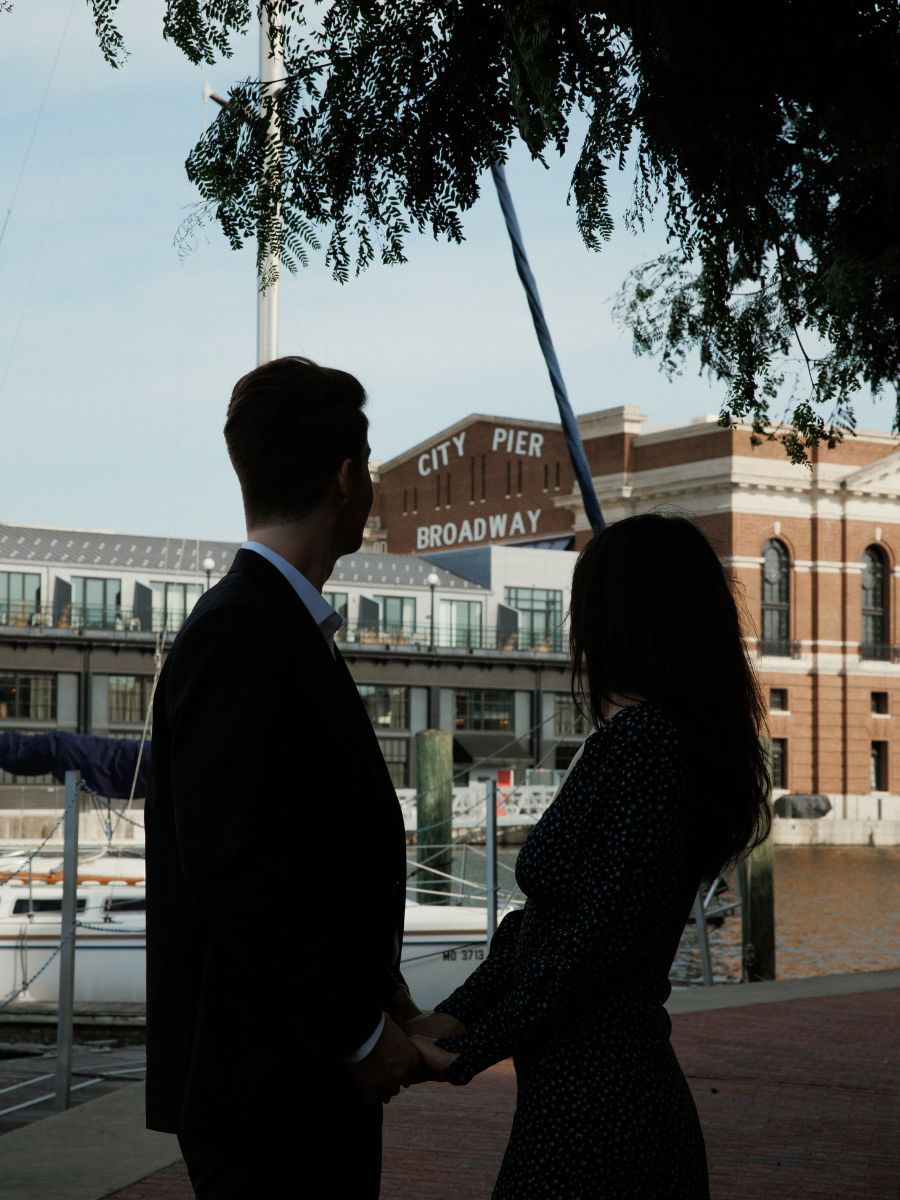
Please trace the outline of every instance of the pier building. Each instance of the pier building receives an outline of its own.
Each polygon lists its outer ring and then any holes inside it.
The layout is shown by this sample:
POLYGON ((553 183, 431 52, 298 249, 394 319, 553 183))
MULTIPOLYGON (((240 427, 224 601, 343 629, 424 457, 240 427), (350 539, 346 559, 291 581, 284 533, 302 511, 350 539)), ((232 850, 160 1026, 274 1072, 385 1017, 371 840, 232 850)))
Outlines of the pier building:
MULTIPOLYGON (((624 406, 581 415, 578 421, 596 490, 608 521, 647 511, 681 511, 697 520, 738 582, 749 648, 755 657, 769 706, 775 784, 782 791, 827 796, 840 820, 896 823, 900 818, 900 591, 900 441, 883 432, 857 432, 834 447, 812 450, 808 466, 791 465, 778 441, 755 444, 750 427, 722 428, 712 416, 672 428, 653 428, 638 407, 624 406)), ((380 466, 376 500, 379 536, 389 550, 420 553, 442 563, 464 562, 471 547, 494 545, 581 547, 591 535, 558 428, 517 419, 475 413, 380 466)), ((796 837, 806 839, 809 831, 796 825, 796 837)))

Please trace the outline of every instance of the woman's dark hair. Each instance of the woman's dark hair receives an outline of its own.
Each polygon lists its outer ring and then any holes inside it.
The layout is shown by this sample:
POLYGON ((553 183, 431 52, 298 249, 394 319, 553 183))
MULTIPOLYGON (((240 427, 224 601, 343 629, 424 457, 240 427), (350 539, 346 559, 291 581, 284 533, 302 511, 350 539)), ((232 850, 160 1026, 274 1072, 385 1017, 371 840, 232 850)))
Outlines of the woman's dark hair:
POLYGON ((341 465, 348 458, 363 465, 369 424, 363 410, 367 393, 353 375, 336 369, 322 367, 308 359, 292 355, 271 361, 240 378, 233 389, 224 430, 229 455, 240 482, 249 526, 295 519, 315 509, 324 499, 341 465))
POLYGON ((573 698, 599 725, 603 698, 645 699, 666 712, 678 725, 701 820, 703 866, 714 874, 767 838, 771 827, 768 767, 761 737, 765 727, 765 712, 756 676, 745 651, 737 606, 723 568, 709 542, 692 522, 682 517, 651 514, 627 518, 606 527, 582 550, 574 570, 570 614, 573 698))

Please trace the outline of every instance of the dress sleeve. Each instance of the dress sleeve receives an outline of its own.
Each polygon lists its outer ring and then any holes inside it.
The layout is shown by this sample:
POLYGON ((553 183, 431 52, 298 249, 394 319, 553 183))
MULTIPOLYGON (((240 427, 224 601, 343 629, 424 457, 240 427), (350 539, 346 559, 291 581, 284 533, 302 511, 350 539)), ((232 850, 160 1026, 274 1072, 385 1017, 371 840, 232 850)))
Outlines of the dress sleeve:
POLYGON ((466 1025, 497 1004, 512 984, 516 945, 522 914, 522 909, 509 912, 499 924, 490 945, 488 956, 458 989, 435 1007, 435 1011, 447 1013, 466 1025))
POLYGON ((587 997, 594 997, 634 972, 634 950, 656 942, 666 915, 662 907, 683 891, 686 811, 683 770, 672 740, 652 729, 626 725, 613 732, 599 764, 587 757, 570 781, 587 816, 569 869, 572 882, 568 902, 551 915, 552 932, 537 949, 519 955, 514 983, 460 1035, 440 1040, 440 1046, 460 1053, 448 1072, 448 1081, 458 1084, 543 1037, 566 1021, 568 1013, 583 1010, 587 997))

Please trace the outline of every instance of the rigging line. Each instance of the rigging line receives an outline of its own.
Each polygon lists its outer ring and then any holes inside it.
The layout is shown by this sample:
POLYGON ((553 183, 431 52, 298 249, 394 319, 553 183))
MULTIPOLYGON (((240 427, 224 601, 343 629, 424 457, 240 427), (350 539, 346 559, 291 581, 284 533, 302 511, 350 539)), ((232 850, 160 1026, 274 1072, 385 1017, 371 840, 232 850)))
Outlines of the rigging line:
POLYGON ((502 163, 494 163, 490 168, 511 243, 517 272, 525 291, 537 338, 544 358, 559 411, 561 424, 575 475, 580 489, 586 514, 593 533, 599 532, 605 525, 577 422, 570 403, 566 387, 539 296, 537 284, 528 260, 523 239, 502 163))
POLYGON ((60 39, 52 62, 49 74, 19 172, 0 230, 0 245, 2 243, 18 194, 31 153, 44 111, 49 93, 69 27, 76 0, 71 1, 60 39))

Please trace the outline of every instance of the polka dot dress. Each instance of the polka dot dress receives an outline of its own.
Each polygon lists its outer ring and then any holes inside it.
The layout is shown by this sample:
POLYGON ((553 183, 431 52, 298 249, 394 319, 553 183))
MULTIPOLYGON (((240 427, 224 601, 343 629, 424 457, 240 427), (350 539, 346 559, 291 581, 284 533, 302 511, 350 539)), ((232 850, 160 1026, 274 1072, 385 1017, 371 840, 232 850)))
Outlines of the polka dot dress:
POLYGON ((493 1063, 513 1055, 518 1081, 518 1101, 510 1140, 492 1200, 705 1200, 709 1196, 704 1141, 692 1097, 670 1043, 670 1021, 663 1005, 669 994, 668 974, 700 880, 690 796, 674 723, 663 712, 644 702, 618 712, 591 735, 561 790, 522 846, 515 875, 528 903, 502 920, 484 963, 437 1009, 451 1013, 466 1026, 466 1033, 439 1043, 460 1053, 449 1073, 450 1082, 462 1084, 493 1063))

